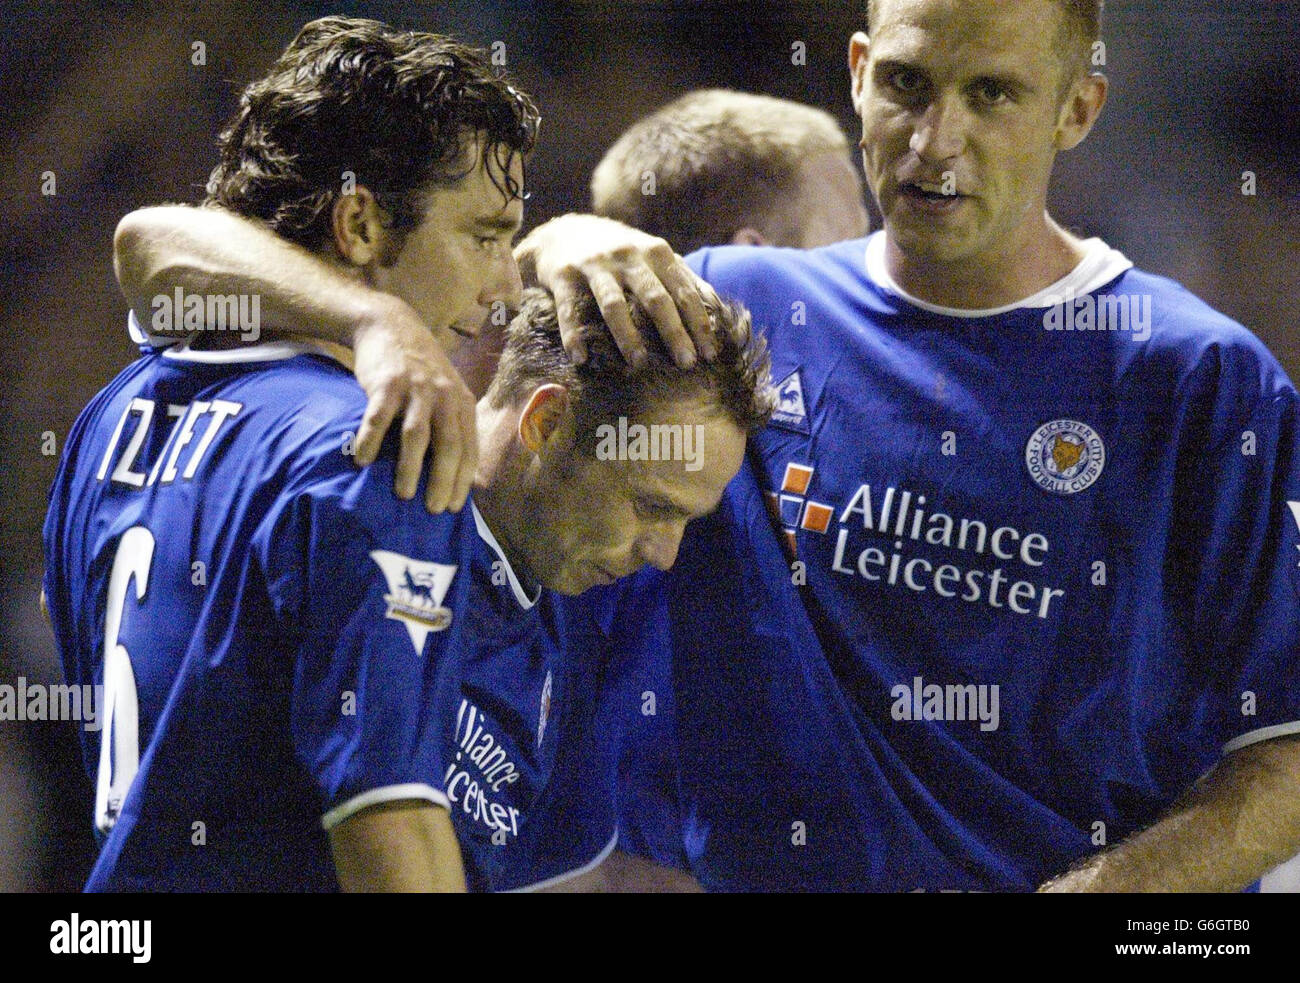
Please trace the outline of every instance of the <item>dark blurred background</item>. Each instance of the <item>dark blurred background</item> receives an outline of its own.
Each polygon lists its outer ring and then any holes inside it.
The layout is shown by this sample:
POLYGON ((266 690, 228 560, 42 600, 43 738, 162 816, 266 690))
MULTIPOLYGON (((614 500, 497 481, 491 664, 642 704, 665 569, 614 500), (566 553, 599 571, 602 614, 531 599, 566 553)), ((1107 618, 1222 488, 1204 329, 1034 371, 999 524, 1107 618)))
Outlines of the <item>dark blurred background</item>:
MULTIPOLYGON (((725 85, 804 101, 836 113, 855 144, 858 132, 848 99, 847 40, 864 23, 859 2, 691 2, 194 3, 68 2, 3 4, 0 192, 8 212, 0 286, 6 356, 0 426, 0 683, 62 681, 50 637, 36 609, 41 569, 40 529, 57 458, 42 453, 43 434, 53 432, 59 450, 78 411, 134 354, 125 332, 126 308, 111 275, 111 239, 118 217, 138 206, 165 201, 196 202, 213 159, 214 135, 234 106, 240 86, 263 72, 304 21, 333 12, 373 17, 404 27, 446 32, 485 46, 504 41, 509 71, 540 103, 544 116, 539 149, 531 164, 528 226, 586 205, 588 174, 610 142, 635 118, 693 87, 725 85), (795 41, 806 45, 806 65, 791 64, 795 41), (206 65, 191 64, 195 41, 203 43, 206 65), (53 172, 56 194, 42 194, 45 172, 53 172)), ((1112 101, 1088 143, 1060 160, 1052 203, 1054 216, 1080 233, 1102 236, 1142 267, 1174 278, 1260 335, 1296 378, 1300 378, 1300 337, 1295 312, 1300 293, 1300 1, 1110 0, 1105 31, 1112 101), (1256 174, 1257 195, 1241 194, 1244 171, 1256 174)), ((81 768, 74 723, 0 722, 0 890, 78 889, 90 868, 93 788, 81 768)))

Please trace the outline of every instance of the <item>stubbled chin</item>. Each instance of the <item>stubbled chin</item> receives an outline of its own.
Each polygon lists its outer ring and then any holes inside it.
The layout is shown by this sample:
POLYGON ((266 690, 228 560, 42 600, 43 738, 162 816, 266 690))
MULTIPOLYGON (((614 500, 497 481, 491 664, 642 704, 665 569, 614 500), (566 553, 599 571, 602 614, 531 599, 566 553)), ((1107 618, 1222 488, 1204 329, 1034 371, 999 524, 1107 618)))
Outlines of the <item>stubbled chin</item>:
POLYGON ((927 224, 922 218, 910 216, 900 219, 891 215, 885 222, 886 230, 895 246, 910 257, 939 262, 958 260, 973 252, 968 230, 954 229, 938 227, 927 224))

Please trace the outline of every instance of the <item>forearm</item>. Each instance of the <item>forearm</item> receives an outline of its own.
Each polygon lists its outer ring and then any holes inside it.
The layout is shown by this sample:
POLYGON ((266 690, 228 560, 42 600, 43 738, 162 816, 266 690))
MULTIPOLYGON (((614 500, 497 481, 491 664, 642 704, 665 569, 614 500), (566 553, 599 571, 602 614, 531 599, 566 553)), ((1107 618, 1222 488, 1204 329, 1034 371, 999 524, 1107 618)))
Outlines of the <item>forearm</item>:
POLYGON ((1300 852, 1300 737, 1282 737, 1243 748, 1226 757, 1160 821, 1111 849, 1093 857, 1076 869, 1044 885, 1043 891, 1116 892, 1175 892, 1240 891, 1274 867, 1300 852))
POLYGON ((447 810, 424 802, 400 801, 367 809, 349 818, 330 831, 331 845, 340 886, 346 892, 464 892, 465 882, 460 852, 447 810))
POLYGON ((300 246, 277 235, 260 225, 218 207, 160 206, 133 211, 120 221, 114 238, 114 265, 119 284, 142 327, 149 329, 156 296, 172 297, 177 288, 187 295, 230 294, 258 297, 263 334, 289 329, 351 346, 357 328, 383 318, 405 302, 372 288, 300 246))

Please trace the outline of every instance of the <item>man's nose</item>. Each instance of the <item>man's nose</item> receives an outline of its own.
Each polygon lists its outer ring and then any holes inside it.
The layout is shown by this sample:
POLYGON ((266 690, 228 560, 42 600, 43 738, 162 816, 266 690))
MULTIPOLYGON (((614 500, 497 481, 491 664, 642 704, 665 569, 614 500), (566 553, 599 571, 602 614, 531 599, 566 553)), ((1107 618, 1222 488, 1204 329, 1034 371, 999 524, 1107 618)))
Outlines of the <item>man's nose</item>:
POLYGON ((662 571, 670 570, 676 559, 684 531, 684 523, 667 524, 648 530, 637 541, 637 554, 642 562, 662 571))
POLYGON ((969 116, 961 97, 956 94, 937 96, 928 106, 916 124, 909 148, 926 164, 939 164, 960 156, 965 148, 969 116))
POLYGON ((493 270, 478 298, 479 307, 491 308, 494 302, 502 302, 509 310, 517 309, 521 304, 523 287, 520 272, 511 249, 504 248, 497 262, 493 266, 493 270))

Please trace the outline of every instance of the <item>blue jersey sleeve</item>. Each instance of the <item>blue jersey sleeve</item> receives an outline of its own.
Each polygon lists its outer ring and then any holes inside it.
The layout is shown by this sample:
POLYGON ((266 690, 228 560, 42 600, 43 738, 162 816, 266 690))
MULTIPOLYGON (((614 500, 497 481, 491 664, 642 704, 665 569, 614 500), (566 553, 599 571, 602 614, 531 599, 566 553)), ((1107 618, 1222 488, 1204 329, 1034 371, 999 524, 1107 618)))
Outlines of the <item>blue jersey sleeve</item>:
POLYGON ((405 503, 392 496, 393 461, 384 458, 362 471, 346 469, 311 482, 260 526, 254 553, 261 558, 267 589, 284 630, 295 632, 297 656, 290 697, 293 738, 297 754, 317 783, 327 830, 370 804, 397 799, 421 799, 447 807, 442 785, 442 745, 438 712, 440 688, 449 685, 448 653, 435 653, 427 638, 450 621, 450 612, 440 606, 459 568, 455 532, 463 527, 461 517, 426 515, 419 499, 405 503))
POLYGON ((1209 412, 1213 427, 1204 448, 1187 447, 1184 466, 1184 501, 1171 503, 1175 516, 1182 515, 1195 551, 1186 556, 1191 609, 1196 613, 1194 635, 1209 642, 1203 650, 1212 684, 1208 693, 1207 722, 1211 735, 1225 752, 1259 741, 1300 731, 1300 446, 1300 398, 1273 359, 1252 343, 1227 347, 1206 367, 1217 375, 1217 398, 1209 412))

